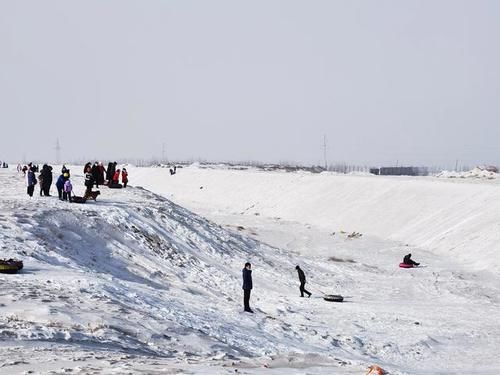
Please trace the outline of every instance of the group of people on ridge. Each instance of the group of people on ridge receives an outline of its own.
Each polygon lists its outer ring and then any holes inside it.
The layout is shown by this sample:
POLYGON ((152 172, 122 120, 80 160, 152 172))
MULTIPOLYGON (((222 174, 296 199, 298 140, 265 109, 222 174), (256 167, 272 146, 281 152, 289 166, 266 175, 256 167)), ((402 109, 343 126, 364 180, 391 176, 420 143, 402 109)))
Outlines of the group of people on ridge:
POLYGON ((110 162, 106 171, 104 168, 104 172, 106 172, 106 179, 108 182, 108 187, 112 188, 117 187, 122 187, 126 188, 128 181, 128 173, 125 167, 121 170, 116 168, 117 164, 116 162, 110 162), (121 186, 120 183, 120 175, 121 177, 121 186))
MULTIPOLYGON (((102 163, 98 162, 93 163, 88 163, 84 166, 85 188, 84 200, 92 196, 95 192, 92 191, 93 186, 106 185, 111 188, 126 187, 128 183, 128 173, 125 167, 121 170, 116 168, 117 162, 109 163, 107 171, 102 163), (120 177, 122 182, 120 185, 120 177)), ((35 172, 38 172, 38 166, 31 163, 22 167, 18 165, 17 172, 23 172, 25 176, 27 189, 27 194, 32 198, 35 186, 38 182, 40 186, 40 196, 50 196, 50 190, 53 180, 53 167, 47 164, 44 164, 37 179, 35 172)), ((72 198, 73 186, 70 179, 70 170, 63 164, 60 175, 55 184, 58 191, 58 199, 72 202, 72 198)))

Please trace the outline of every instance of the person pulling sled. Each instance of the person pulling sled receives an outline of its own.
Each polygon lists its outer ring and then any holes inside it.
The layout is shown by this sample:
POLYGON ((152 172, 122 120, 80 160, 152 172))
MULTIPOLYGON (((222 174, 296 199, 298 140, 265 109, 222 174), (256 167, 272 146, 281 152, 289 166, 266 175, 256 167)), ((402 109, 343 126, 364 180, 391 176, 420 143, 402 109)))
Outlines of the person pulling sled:
POLYGON ((301 269, 298 264, 295 269, 297 270, 300 283, 300 287, 299 288, 301 295, 300 297, 304 297, 304 293, 306 293, 310 298, 311 294, 311 293, 305 289, 306 279, 305 275, 302 269, 301 269))

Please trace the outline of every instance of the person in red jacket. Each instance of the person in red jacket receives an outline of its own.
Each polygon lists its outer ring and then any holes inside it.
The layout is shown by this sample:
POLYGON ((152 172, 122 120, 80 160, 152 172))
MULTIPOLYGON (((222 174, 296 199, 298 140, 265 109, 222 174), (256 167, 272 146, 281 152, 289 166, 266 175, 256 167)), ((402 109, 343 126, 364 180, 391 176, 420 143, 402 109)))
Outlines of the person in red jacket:
POLYGON ((125 167, 124 169, 123 167, 121 175, 123 187, 126 188, 128 181, 128 173, 125 167))
POLYGON ((114 174, 112 180, 112 184, 117 184, 119 183, 120 173, 120 169, 117 169, 114 174))

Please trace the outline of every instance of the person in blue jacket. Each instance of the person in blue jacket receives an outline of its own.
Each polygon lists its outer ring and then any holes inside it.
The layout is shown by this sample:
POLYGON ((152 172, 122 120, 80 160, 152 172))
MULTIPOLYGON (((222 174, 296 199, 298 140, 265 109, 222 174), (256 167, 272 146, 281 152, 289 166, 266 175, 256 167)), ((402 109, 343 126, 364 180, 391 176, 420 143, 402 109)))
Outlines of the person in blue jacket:
POLYGON ((26 178, 27 192, 27 193, 30 197, 31 198, 33 196, 34 188, 37 183, 37 181, 34 170, 34 167, 30 167, 27 172, 26 178))
POLYGON ((56 182, 56 187, 58 191, 59 199, 62 200, 63 198, 63 190, 65 182, 65 181, 69 176, 70 175, 66 172, 63 172, 58 178, 56 182))
POLYGON ((253 286, 252 281, 252 274, 251 265, 248 261, 244 267, 242 271, 243 281, 244 301, 244 311, 246 312, 253 313, 252 309, 250 307, 249 303, 251 291, 253 286))

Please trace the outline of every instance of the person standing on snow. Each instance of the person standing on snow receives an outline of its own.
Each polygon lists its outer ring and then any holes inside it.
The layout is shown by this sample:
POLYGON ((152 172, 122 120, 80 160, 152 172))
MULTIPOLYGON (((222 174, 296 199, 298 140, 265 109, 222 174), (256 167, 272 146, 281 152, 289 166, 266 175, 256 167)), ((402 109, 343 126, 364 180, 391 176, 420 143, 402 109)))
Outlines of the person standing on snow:
POLYGON ((34 188, 37 182, 36 175, 35 177, 34 167, 30 167, 32 168, 29 168, 26 175, 27 193, 30 197, 30 198, 33 196, 34 188))
POLYGON ((92 167, 92 163, 91 162, 87 162, 84 167, 83 170, 84 175, 86 173, 87 173, 88 168, 90 167, 90 168, 92 167))
POLYGON ((43 173, 40 173, 38 177, 38 181, 40 190, 40 198, 43 194, 43 173))
POLYGON ((251 291, 253 286, 252 281, 252 274, 251 265, 248 261, 244 267, 242 271, 243 280, 243 284, 242 288, 244 291, 244 311, 246 312, 253 313, 253 312, 250 307, 249 303, 251 291))
POLYGON ((69 178, 67 178, 64 184, 63 200, 65 201, 67 200, 70 202, 72 202, 71 194, 72 192, 72 186, 71 182, 69 178))
POLYGON ((117 163, 115 162, 110 162, 108 165, 107 173, 106 178, 108 182, 108 186, 111 185, 112 185, 112 181, 114 176, 117 163))
POLYGON ((88 165, 86 169, 85 176, 85 182, 84 182, 86 189, 84 196, 84 198, 89 198, 91 194, 93 185, 94 185, 93 177, 92 173, 92 169, 91 165, 88 165))
POLYGON ((50 196, 50 188, 53 181, 53 175, 52 170, 53 170, 52 166, 50 166, 46 164, 44 164, 41 173, 43 177, 43 190, 44 196, 50 196))
POLYGON ((104 167, 102 162, 99 162, 98 165, 98 173, 99 171, 98 184, 100 185, 104 185, 105 181, 105 175, 106 171, 105 167, 104 167))
POLYGON ((310 298, 311 294, 311 293, 305 289, 306 278, 304 273, 302 269, 301 269, 298 264, 295 269, 297 270, 300 283, 300 287, 299 288, 301 295, 301 297, 304 297, 304 293, 306 293, 310 298))
POLYGON ((120 173, 120 169, 116 169, 112 178, 112 185, 116 185, 119 184, 120 173))
POLYGON ((98 162, 96 161, 91 168, 91 172, 93 176, 93 181, 96 186, 96 188, 99 188, 99 171, 98 162))
POLYGON ((122 183, 124 188, 126 188, 128 181, 128 173, 126 169, 127 168, 123 168, 121 173, 122 183))
POLYGON ((63 192, 65 181, 69 175, 67 172, 63 172, 58 178, 56 182, 56 187, 58 191, 59 200, 62 200, 63 198, 63 192))

